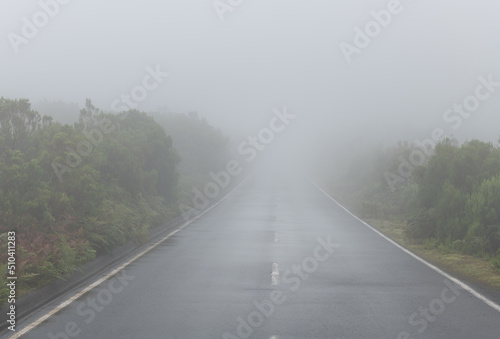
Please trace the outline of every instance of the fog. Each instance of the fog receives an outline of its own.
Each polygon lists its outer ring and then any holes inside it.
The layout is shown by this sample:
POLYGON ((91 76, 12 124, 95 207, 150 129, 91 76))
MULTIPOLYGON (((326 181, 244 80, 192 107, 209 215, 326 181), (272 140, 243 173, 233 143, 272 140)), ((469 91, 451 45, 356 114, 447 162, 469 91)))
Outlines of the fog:
POLYGON ((248 135, 255 134, 268 125, 274 110, 285 108, 297 116, 287 136, 278 136, 290 141, 293 151, 311 156, 335 156, 336 152, 356 152, 375 144, 388 144, 398 141, 430 138, 434 129, 439 128, 461 140, 473 138, 496 142, 498 138, 500 91, 481 101, 473 114, 449 114, 447 120, 442 116, 446 111, 475 93, 481 77, 500 81, 498 40, 500 3, 489 0, 463 1, 415 1, 291 0, 219 1, 219 13, 212 0, 166 1, 153 0, 133 1, 129 0, 43 1, 16 0, 0 2, 1 37, 0 94, 8 98, 29 98, 33 104, 46 99, 83 105, 87 98, 104 111, 111 111, 122 94, 129 94, 152 71, 168 73, 136 108, 143 111, 198 112, 212 124, 221 128, 237 144, 248 135), (367 24, 376 20, 372 11, 378 15, 380 32, 372 33, 363 47, 356 45, 357 26, 364 32, 367 24), (54 14, 44 23, 43 16, 36 17, 44 5, 54 14), (40 26, 33 33, 23 18, 32 23, 38 18, 40 26), (347 44, 358 51, 348 54, 345 49, 347 44), (389 18, 380 13, 391 13, 389 18))

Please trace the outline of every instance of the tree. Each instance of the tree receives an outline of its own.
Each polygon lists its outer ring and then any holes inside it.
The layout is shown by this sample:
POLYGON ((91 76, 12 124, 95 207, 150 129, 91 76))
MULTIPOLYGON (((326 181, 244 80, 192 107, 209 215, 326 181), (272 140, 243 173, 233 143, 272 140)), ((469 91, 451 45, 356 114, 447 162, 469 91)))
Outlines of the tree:
POLYGON ((500 175, 485 181, 481 184, 476 192, 472 194, 467 202, 466 211, 468 218, 472 223, 468 231, 466 240, 470 243, 479 238, 482 244, 482 251, 491 254, 497 254, 500 248, 500 175))

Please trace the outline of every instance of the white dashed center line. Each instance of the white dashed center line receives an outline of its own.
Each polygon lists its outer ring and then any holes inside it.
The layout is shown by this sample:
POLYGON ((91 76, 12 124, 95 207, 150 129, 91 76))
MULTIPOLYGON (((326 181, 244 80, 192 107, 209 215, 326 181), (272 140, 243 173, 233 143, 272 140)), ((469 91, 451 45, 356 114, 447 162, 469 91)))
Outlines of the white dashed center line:
POLYGON ((279 266, 277 263, 273 263, 272 265, 271 282, 273 286, 277 286, 279 283, 279 266))

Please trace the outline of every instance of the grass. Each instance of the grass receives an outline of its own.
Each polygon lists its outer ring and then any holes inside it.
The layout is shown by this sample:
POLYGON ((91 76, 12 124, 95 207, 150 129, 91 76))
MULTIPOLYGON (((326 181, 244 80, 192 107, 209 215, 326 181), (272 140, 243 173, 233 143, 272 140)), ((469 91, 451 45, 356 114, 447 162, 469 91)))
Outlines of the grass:
POLYGON ((413 243, 404 236, 403 227, 403 223, 395 223, 385 220, 370 219, 368 218, 363 220, 377 229, 401 245, 423 258, 451 274, 460 278, 495 290, 500 291, 500 270, 494 267, 490 260, 460 253, 447 248, 441 248, 431 247, 425 243, 413 243))
POLYGON ((500 269, 495 267, 492 259, 473 256, 464 254, 443 246, 438 246, 436 242, 428 241, 421 243, 413 242, 404 235, 405 222, 395 217, 390 220, 379 218, 374 218, 364 217, 359 213, 360 205, 356 198, 349 192, 344 189, 341 190, 330 190, 333 196, 341 203, 366 222, 399 244, 452 275, 469 282, 478 285, 500 292, 500 269))

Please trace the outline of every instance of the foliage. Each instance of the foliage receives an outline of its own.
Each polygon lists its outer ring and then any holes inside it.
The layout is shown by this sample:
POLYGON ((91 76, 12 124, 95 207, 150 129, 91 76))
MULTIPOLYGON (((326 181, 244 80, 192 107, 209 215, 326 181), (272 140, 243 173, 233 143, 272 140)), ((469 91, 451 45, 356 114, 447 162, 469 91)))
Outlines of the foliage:
POLYGON ((196 112, 191 112, 187 114, 159 113, 154 114, 155 119, 173 139, 175 148, 178 152, 182 160, 179 166, 178 200, 185 205, 191 206, 192 200, 193 188, 197 188, 203 190, 204 185, 208 182, 213 180, 209 175, 211 171, 218 172, 226 168, 226 164, 230 158, 229 145, 229 140, 222 134, 220 130, 212 126, 196 112))
POLYGON ((229 154, 228 147, 229 140, 217 129, 208 124, 204 118, 200 118, 197 112, 191 112, 188 114, 164 114, 155 116, 155 120, 160 124, 175 141, 175 146, 182 158, 180 169, 184 174, 190 177, 202 177, 207 175, 211 171, 217 171, 225 168, 229 154))
POLYGON ((437 248, 442 251, 458 251, 464 253, 492 257, 494 265, 499 265, 500 245, 500 149, 489 143, 473 140, 460 145, 454 140, 446 139, 436 145, 431 156, 425 164, 414 168, 410 177, 393 192, 388 191, 388 184, 382 175, 388 171, 397 172, 399 164, 411 153, 411 147, 401 142, 395 147, 384 150, 379 148, 371 156, 356 160, 346 180, 354 183, 360 192, 358 200, 362 201, 360 212, 364 216, 385 218, 392 217, 406 218, 407 222, 405 233, 408 238, 422 243, 427 247, 437 248))
MULTIPOLYGON (((116 115, 107 114, 95 108, 89 100, 81 111, 79 121, 72 126, 56 123, 49 117, 41 117, 31 106, 28 100, 12 100, 0 98, 0 240, 0 263, 6 263, 6 243, 2 237, 8 231, 16 231, 18 284, 24 289, 38 287, 56 278, 61 278, 74 271, 97 255, 132 240, 140 243, 147 240, 151 228, 166 221, 177 213, 177 189, 179 156, 173 146, 173 139, 166 134, 165 130, 146 114, 134 110, 116 115)), ((1 265, 0 281, 5 277, 6 265, 1 265)), ((0 293, 0 302, 6 300, 3 289, 0 293)))

